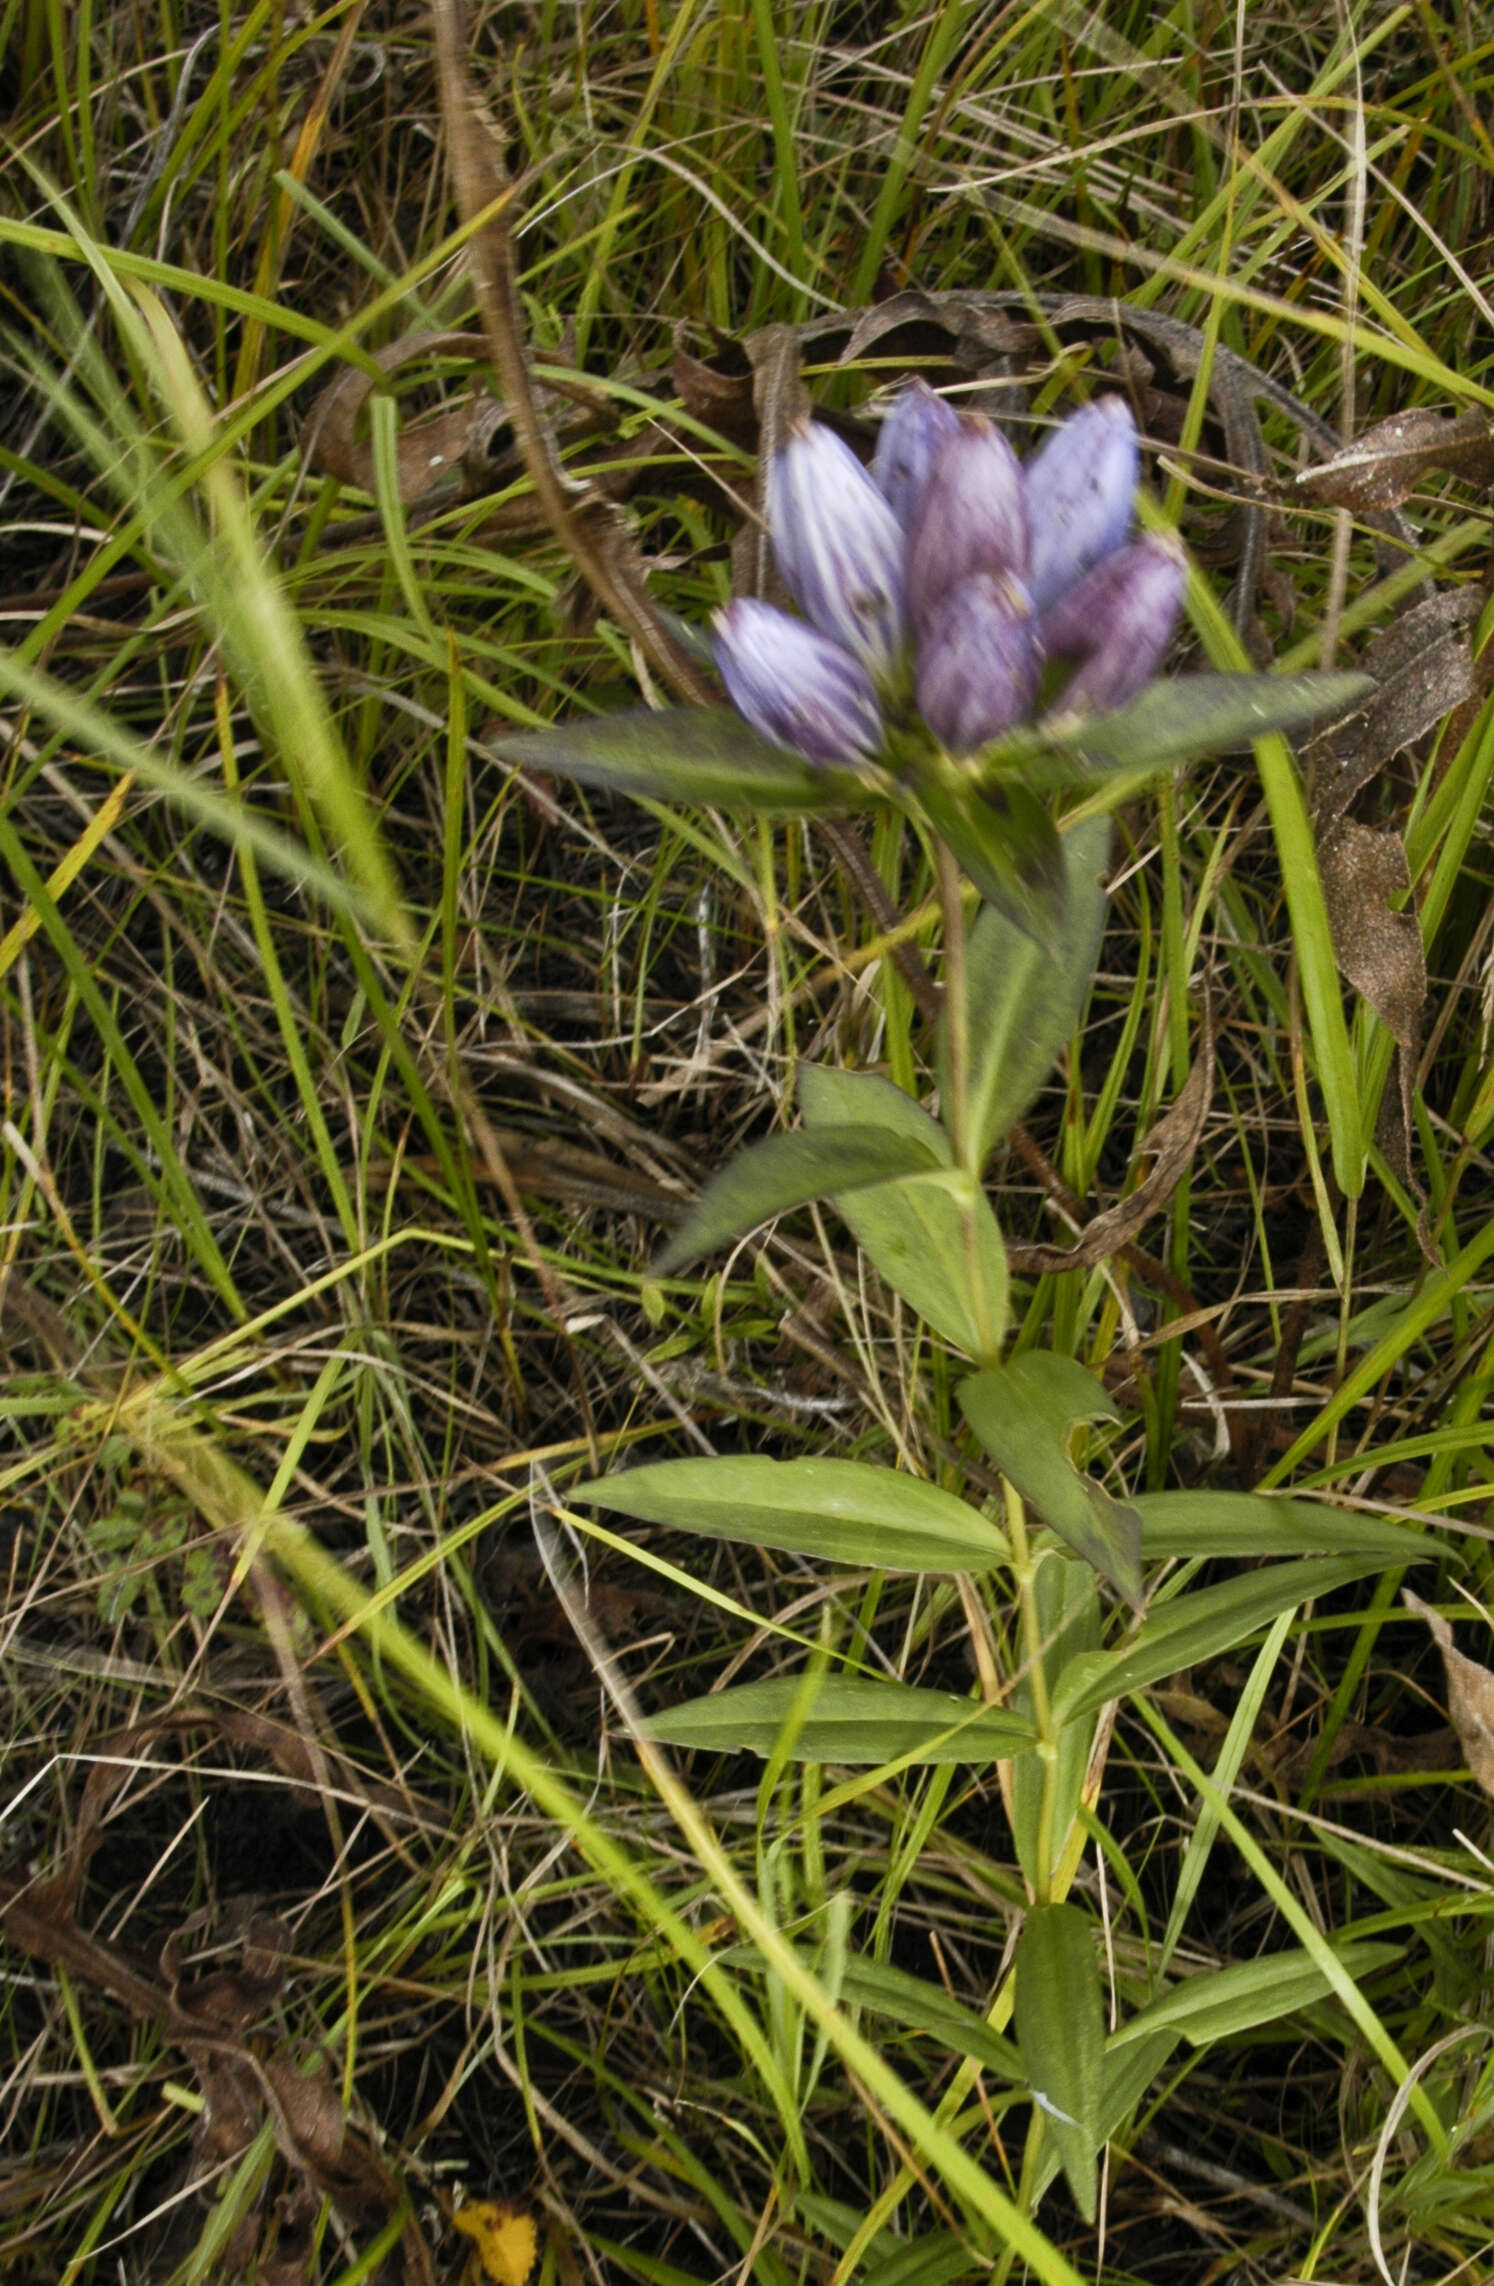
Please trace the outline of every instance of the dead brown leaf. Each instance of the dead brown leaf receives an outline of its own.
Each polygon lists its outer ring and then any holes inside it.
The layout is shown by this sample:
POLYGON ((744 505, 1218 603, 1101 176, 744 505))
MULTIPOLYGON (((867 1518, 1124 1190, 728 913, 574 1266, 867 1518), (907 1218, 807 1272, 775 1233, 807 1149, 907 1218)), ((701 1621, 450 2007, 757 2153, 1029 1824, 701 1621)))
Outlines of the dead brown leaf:
POLYGON ((1470 632, 1484 599, 1479 591, 1463 588, 1436 593, 1397 618, 1368 645, 1360 663, 1377 685, 1368 700, 1315 737, 1303 751, 1303 765, 1315 782, 1318 830, 1343 812, 1379 771, 1399 753, 1423 739, 1476 691, 1477 679, 1470 632))
POLYGON ((757 434, 750 363, 734 343, 722 343, 716 364, 696 356, 677 337, 670 376, 685 412, 734 442, 750 449, 755 443, 757 434))
POLYGON ((1392 910, 1391 899, 1410 891, 1409 867, 1400 837, 1344 817, 1334 822, 1319 846, 1319 860, 1337 963, 1344 976, 1366 999, 1405 1053, 1414 1053, 1427 986, 1427 977, 1420 925, 1414 910, 1392 910))
POLYGON ((1360 512, 1400 508, 1428 474, 1440 468, 1468 483, 1482 487, 1494 482, 1494 424, 1482 409, 1471 408, 1452 418, 1417 408, 1379 422, 1322 464, 1301 471, 1296 480, 1297 490, 1316 503, 1360 512))
POLYGON ((1414 1183, 1414 1079, 1428 979, 1420 924, 1414 909, 1394 909, 1391 900, 1410 890, 1410 873, 1400 836, 1340 816, 1319 843, 1319 864, 1338 969, 1381 1019, 1396 1042, 1399 1123, 1389 1098, 1383 1107, 1381 1142, 1403 1180, 1414 1183))
POLYGON ((1449 1715, 1475 1780, 1486 1794, 1494 1799, 1494 1671, 1467 1658, 1455 1648, 1451 1624, 1410 1590, 1401 1590, 1403 1603, 1426 1621, 1442 1653, 1447 1678, 1449 1715))
MULTIPOLYGON (((452 405, 401 427, 396 448, 399 495, 406 504, 414 503, 456 474, 467 452, 505 419, 502 406, 485 393, 468 389, 452 405)), ((375 387, 375 378, 363 366, 345 368, 315 400, 302 431, 302 452, 309 466, 371 494, 376 489, 372 446, 357 436, 358 419, 375 387)), ((470 365, 486 356, 484 336, 468 331, 424 331, 406 335, 374 352, 373 361, 384 374, 392 374, 413 362, 457 358, 470 365)))

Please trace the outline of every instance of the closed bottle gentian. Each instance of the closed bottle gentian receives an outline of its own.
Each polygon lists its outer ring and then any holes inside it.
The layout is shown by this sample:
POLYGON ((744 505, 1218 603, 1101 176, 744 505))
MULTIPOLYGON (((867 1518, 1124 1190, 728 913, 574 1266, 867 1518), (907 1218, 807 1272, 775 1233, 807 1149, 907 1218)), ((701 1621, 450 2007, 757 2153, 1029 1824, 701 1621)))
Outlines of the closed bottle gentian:
POLYGON ((769 524, 779 569, 794 599, 819 633, 847 647, 882 685, 893 683, 902 669, 908 636, 903 531, 886 499, 848 446, 825 426, 806 421, 774 459, 768 491, 769 524))
POLYGON ((876 755, 883 743, 883 722, 876 694, 866 669, 849 651, 807 625, 753 598, 735 599, 714 617, 714 654, 728 694, 740 715, 764 736, 821 764, 853 763, 876 755))
POLYGON ((1037 692, 1039 660, 1031 601, 1015 576, 980 572, 948 592, 919 647, 915 693, 920 715, 942 745, 953 754, 970 754, 1001 735, 1028 716, 1037 692))
POLYGON ((908 713, 910 692, 925 731, 951 756, 971 756, 1031 718, 1042 691, 1053 716, 1110 710, 1132 699, 1162 664, 1180 612, 1187 572, 1175 537, 1130 538, 1139 457, 1135 426, 1124 400, 1109 394, 1061 422, 1024 468, 999 430, 978 414, 962 418, 920 380, 900 391, 884 423, 870 472, 831 428, 801 421, 768 471, 768 518, 779 569, 804 621, 753 600, 736 601, 715 618, 715 655, 732 704, 764 736, 826 766, 886 758, 891 732, 903 767, 917 768, 918 723, 908 713))
POLYGON ((1026 581, 1036 609, 1042 613, 1090 567, 1123 545, 1130 531, 1139 472, 1139 454, 1134 422, 1125 399, 1109 394, 1074 413, 1057 428, 1025 466, 1023 474, 1030 542, 1026 581))
POLYGON ((954 410, 919 378, 901 389, 880 429, 871 473, 901 527, 906 527, 912 509, 922 495, 934 464, 945 446, 961 432, 961 422, 954 410))
POLYGON ((933 619, 944 596, 966 579, 980 573, 1025 575, 1028 552, 1028 525, 1020 463, 1005 437, 982 417, 963 422, 934 458, 923 488, 908 510, 907 593, 920 636, 933 619))
POLYGON ((1186 586, 1186 564, 1180 544, 1172 533, 1150 533, 1112 552, 1086 572, 1042 615, 1038 636, 1048 657, 1078 662, 1058 702, 1063 712, 1107 712, 1123 705, 1145 687, 1166 654, 1179 617, 1186 586))

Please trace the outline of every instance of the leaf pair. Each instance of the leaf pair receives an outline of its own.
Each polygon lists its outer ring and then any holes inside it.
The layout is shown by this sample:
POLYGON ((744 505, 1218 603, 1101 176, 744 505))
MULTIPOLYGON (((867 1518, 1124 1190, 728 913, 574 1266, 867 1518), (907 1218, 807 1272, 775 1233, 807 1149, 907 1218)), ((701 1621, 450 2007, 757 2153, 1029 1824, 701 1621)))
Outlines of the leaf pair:
MULTIPOLYGON (((1424 1541, 1412 1528, 1300 1502, 1218 1493, 1139 1495, 1133 1505, 1143 1561, 1219 1556, 1280 1559, 1214 1585, 1157 1601, 1128 1641, 1109 1652, 1101 1649, 1091 1568, 1055 1554, 1038 1568, 1037 1587, 1049 1694, 1074 1765, 1060 1788, 1071 1820, 1088 1759, 1091 1719, 1108 1701, 1240 1646, 1280 1614, 1363 1575, 1422 1557, 1424 1541)), ((978 1507, 923 1479, 867 1463, 809 1458, 781 1461, 750 1455, 656 1463, 580 1485, 572 1499, 646 1522, 861 1570, 985 1575, 1011 1557, 1005 1534, 978 1507)), ((1021 1842, 1021 1760, 1034 1740, 1027 1683, 1007 1711, 881 1678, 831 1673, 808 1679, 793 1674, 708 1695, 652 1718, 648 1731, 662 1742, 703 1751, 772 1754, 788 1721, 796 1722, 793 1759, 874 1767, 895 1762, 979 1762, 1016 1758, 1014 1803, 1021 1842)))
POLYGON ((656 1266, 666 1276, 781 1213, 826 1196, 833 1201, 880 1272, 943 1337, 972 1357, 993 1358, 1005 1318, 1006 1268, 1001 1236, 977 1180, 994 1146, 1025 1112, 1074 1028, 1088 991, 1103 926, 1108 823, 1091 818, 1063 838, 1064 919, 1062 943, 1048 951, 994 905, 981 910, 965 944, 966 1019, 957 1040, 946 1018, 935 1043, 943 1101, 953 1098, 957 1068, 966 1106, 967 1164, 958 1170, 948 1129, 878 1076, 802 1066, 797 1080, 805 1127, 749 1148, 716 1177, 656 1266))

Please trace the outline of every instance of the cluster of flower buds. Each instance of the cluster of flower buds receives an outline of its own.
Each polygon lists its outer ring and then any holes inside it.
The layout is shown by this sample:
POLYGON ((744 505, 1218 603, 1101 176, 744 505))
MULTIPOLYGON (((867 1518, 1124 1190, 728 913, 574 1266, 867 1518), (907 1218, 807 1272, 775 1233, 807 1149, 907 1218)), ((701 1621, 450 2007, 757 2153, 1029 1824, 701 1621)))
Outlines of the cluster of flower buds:
POLYGON ((888 721, 904 718, 910 693, 924 724, 948 754, 969 755, 1030 717, 1041 702, 1063 712, 1101 712, 1123 705, 1153 676, 1172 638, 1186 585, 1182 550, 1168 534, 1130 538, 1138 471, 1136 430, 1124 399, 1107 394, 1062 422, 1024 467, 1000 432, 980 416, 961 417, 919 380, 900 392, 883 426, 869 472, 832 429, 802 423, 769 470, 768 522, 781 575, 805 620, 752 600, 736 600, 715 617, 715 655, 731 702, 759 733, 820 763, 853 763, 883 751, 888 721))

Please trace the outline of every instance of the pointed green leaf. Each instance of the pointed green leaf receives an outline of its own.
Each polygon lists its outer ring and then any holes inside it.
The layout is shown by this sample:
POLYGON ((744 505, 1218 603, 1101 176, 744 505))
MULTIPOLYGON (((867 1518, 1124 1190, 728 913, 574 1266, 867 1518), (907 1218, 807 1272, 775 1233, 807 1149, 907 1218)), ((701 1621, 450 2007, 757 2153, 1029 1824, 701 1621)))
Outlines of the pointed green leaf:
POLYGON ((646 1465, 582 1484, 570 1499, 707 1536, 812 1557, 847 1567, 916 1572, 987 1572, 1009 1557, 1009 1545, 1000 1529, 963 1500, 918 1477, 865 1462, 815 1458, 779 1460, 750 1456, 684 1459, 646 1465))
MULTIPOLYGON (((967 1113, 976 1161, 982 1166, 995 1144, 1021 1119, 1072 1033, 1087 998, 1098 955, 1106 908, 1105 878, 1111 828, 1108 818, 1091 818, 1064 835, 1062 845, 1066 887, 1062 925, 1052 951, 1046 951, 1006 913, 990 903, 981 910, 969 934, 966 952, 967 1051, 967 1113)), ((950 1100, 951 1079, 947 1022, 940 1026, 938 1055, 942 1101, 950 1100)))
POLYGON ((860 2286, 957 2286, 969 2286, 970 2281, 989 2275, 986 2266, 973 2266, 969 2245, 963 2235, 951 2229, 939 2229, 921 2233, 886 2258, 869 2258, 858 2272, 860 2286))
POLYGON ((1063 941, 1067 887, 1060 837, 1044 805, 1022 785, 1010 780, 980 788, 972 782, 959 785, 928 780, 916 789, 927 817, 984 898, 1003 912, 1051 958, 1056 955, 1063 941))
POLYGON ((1437 1559, 1437 1549, 1427 1536, 1414 1527, 1317 1502, 1227 1491, 1171 1492, 1138 1495, 1134 1503, 1142 1519, 1142 1549, 1147 1561, 1181 1558, 1291 1556, 1338 1552, 1377 1558, 1385 1567, 1437 1559))
POLYGON ((1381 1557, 1305 1558, 1274 1565, 1154 1606, 1128 1645, 1072 1664, 1059 1687, 1060 1707, 1064 1718, 1088 1712, 1164 1677, 1242 1646, 1282 1612, 1337 1590, 1354 1579, 1383 1568, 1381 1557))
POLYGON ((822 768, 761 738, 729 707, 638 711, 583 719, 540 732, 502 732, 488 742, 486 751, 508 765, 551 773, 634 796, 735 810, 796 813, 873 807, 879 797, 873 781, 847 770, 822 768))
POLYGON ((1114 1501, 1098 1483, 1075 1470, 1068 1453, 1070 1429, 1080 1421, 1118 1418, 1117 1408, 1102 1386, 1075 1361, 1049 1352, 1029 1352, 1005 1367, 984 1372, 959 1384, 961 1410, 982 1444, 1021 1495, 1071 1548, 1111 1581, 1134 1607, 1142 1600, 1140 1520, 1134 1508, 1114 1501))
POLYGON ((841 1998, 909 2029, 924 2032, 954 2052, 974 2059, 1012 2083, 1025 2077, 1020 2056, 1014 2045, 991 2028, 976 2012, 950 1997, 941 1986, 865 1956, 849 1956, 844 1966, 840 1988, 841 1998))
POLYGON ((1272 731, 1290 731, 1350 708, 1375 687, 1370 678, 1355 673, 1311 673, 1290 676, 1201 674, 1152 683, 1125 708, 1069 724, 1056 717, 1045 725, 1044 752, 1022 764, 1024 780, 1033 788, 1048 789, 1082 783, 1110 774, 1156 771, 1190 757, 1235 750, 1272 731))
MULTIPOLYGON (((1180 2035, 1196 2048, 1204 2048, 1282 2018, 1328 1997, 1333 1989, 1320 1963, 1304 1949, 1288 1948, 1218 1970, 1203 1971, 1184 1978, 1130 2018, 1110 2037, 1111 2052, 1166 2030, 1180 2035)), ((1336 1947, 1339 1962, 1357 1980, 1404 1958, 1405 1947, 1393 1943, 1364 1941, 1336 1947)))
POLYGON ((1086 2222, 1095 2220, 1105 2041, 1101 1981, 1090 1924, 1078 1907, 1067 1903, 1031 1907, 1018 1941, 1015 1969, 1015 2029, 1027 2080, 1044 2120, 1044 2139, 1052 2137, 1072 2193, 1086 2222))
POLYGON ((834 1203, 860 1246, 886 1280, 939 1335, 978 1362, 999 1356, 1007 1327, 1009 1278, 1005 1246, 996 1219, 980 1186, 965 1173, 951 1170, 866 1188, 849 1197, 834 1193, 834 1203))
MULTIPOLYGON (((1116 2045, 1120 2035, 1112 2035, 1106 2046, 1100 2113, 1100 2141, 1102 2145, 1123 2136, 1139 2105, 1177 2045, 1180 2034, 1165 2027, 1122 2047, 1116 2045)), ((1040 2200, 1059 2170, 1059 2155, 1050 2145, 1039 2156, 1033 2191, 1034 2200, 1040 2200)))
POLYGON ((813 1135, 805 1131, 776 1135, 744 1151, 712 1180, 675 1238, 664 1248, 655 1265, 655 1275, 669 1275, 694 1258, 726 1244, 781 1213, 813 1200, 906 1174, 928 1171, 939 1163, 929 1145, 889 1130, 832 1128, 813 1135))
POLYGON ((794 1722, 792 1760, 869 1767, 906 1759, 923 1765, 985 1763, 1022 1754, 1036 1743, 1032 1727, 1014 1715, 947 1693, 865 1678, 787 1676, 721 1691, 653 1716, 643 1725, 646 1736, 671 1746, 723 1753, 750 1752, 767 1758, 778 1748, 786 1725, 794 1722))
POLYGON ((939 1166, 952 1164, 952 1148, 942 1124, 893 1082, 878 1073, 844 1070, 832 1066, 800 1062, 795 1071, 796 1092, 806 1128, 812 1131, 829 1127, 863 1127, 889 1132, 924 1146, 939 1166))
POLYGON ((833 1203, 876 1268, 936 1332, 975 1359, 998 1355, 1006 1327, 1008 1279, 1006 1254, 1000 1231, 983 1192, 968 1176, 947 1167, 952 1148, 943 1128, 896 1087, 878 1076, 804 1065, 797 1076, 800 1102, 809 1133, 862 1120, 883 1124, 938 1151, 945 1165, 941 1171, 863 1189, 854 1194, 832 1193, 833 1203))

